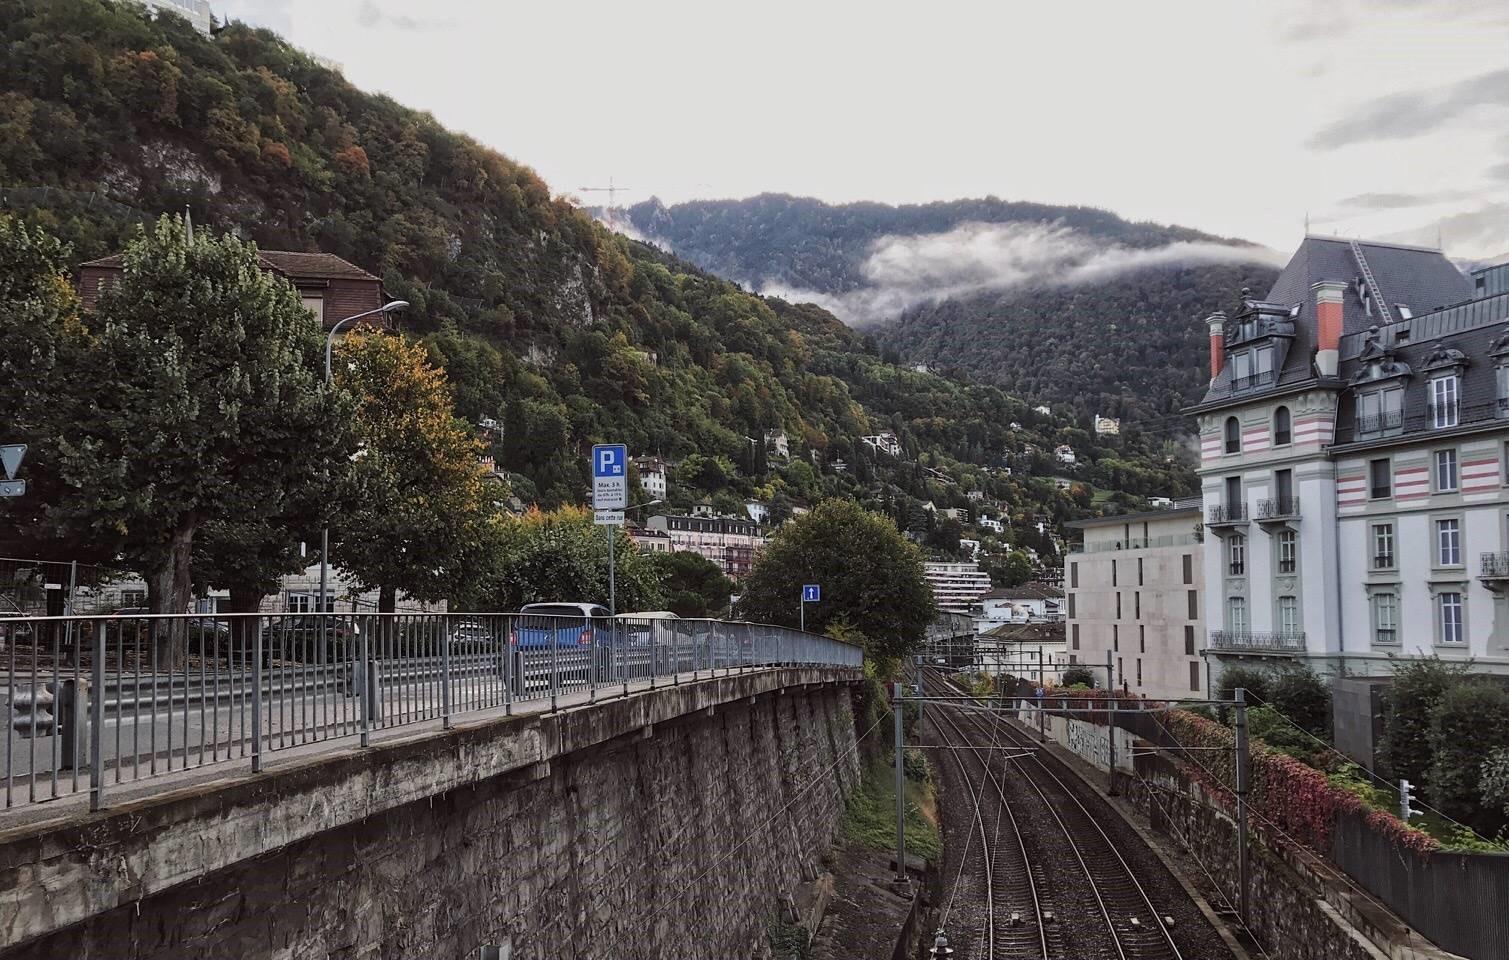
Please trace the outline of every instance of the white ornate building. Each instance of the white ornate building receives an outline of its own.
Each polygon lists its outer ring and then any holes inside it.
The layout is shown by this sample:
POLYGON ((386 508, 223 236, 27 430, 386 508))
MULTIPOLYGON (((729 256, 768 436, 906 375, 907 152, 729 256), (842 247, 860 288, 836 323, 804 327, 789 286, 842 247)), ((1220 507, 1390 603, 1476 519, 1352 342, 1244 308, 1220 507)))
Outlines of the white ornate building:
POLYGON ((1210 655, 1220 664, 1251 658, 1303 658, 1320 670, 1387 673, 1391 656, 1473 657, 1481 668, 1509 672, 1509 469, 1509 265, 1463 274, 1439 250, 1311 236, 1305 240, 1264 299, 1245 296, 1237 315, 1209 317, 1211 382, 1205 399, 1190 411, 1199 417, 1208 544, 1203 557, 1210 655))

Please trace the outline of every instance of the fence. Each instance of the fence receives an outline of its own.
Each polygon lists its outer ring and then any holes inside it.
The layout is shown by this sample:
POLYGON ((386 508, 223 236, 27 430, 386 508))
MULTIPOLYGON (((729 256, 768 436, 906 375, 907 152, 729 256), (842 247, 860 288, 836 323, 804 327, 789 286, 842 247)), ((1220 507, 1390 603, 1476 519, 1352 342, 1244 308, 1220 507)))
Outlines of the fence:
POLYGON ((552 710, 565 695, 588 701, 640 685, 787 664, 862 666, 861 647, 783 627, 741 622, 623 617, 602 618, 501 614, 308 614, 0 617, 0 660, 8 717, 3 758, 6 808, 88 790, 97 810, 111 787, 210 764, 249 759, 254 771, 275 752, 357 736, 365 747, 373 731, 429 721, 448 723, 454 714, 548 701, 552 710))
POLYGON ((1509 956, 1509 917, 1502 909, 1488 906, 1509 903, 1509 854, 1479 853, 1451 853, 1434 850, 1426 856, 1406 849, 1367 826, 1361 813, 1338 813, 1333 839, 1332 861, 1386 905, 1414 929, 1451 953, 1483 960, 1506 960, 1509 956))

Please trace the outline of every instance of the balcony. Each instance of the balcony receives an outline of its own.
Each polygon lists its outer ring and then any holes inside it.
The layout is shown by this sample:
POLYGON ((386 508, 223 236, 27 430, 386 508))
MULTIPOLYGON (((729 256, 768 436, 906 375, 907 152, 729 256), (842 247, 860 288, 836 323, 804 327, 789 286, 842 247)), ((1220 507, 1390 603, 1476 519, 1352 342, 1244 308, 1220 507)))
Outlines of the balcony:
POLYGON ((1434 432, 1502 420, 1509 412, 1500 408, 1500 400, 1494 399, 1476 403, 1455 402, 1418 405, 1407 412, 1395 410, 1374 415, 1360 416, 1338 422, 1335 443, 1341 445, 1403 435, 1434 432))
POLYGON ((1243 376, 1233 376, 1232 383, 1232 391, 1239 392, 1258 389, 1271 386, 1276 382, 1276 374, 1272 370, 1243 376))
POLYGON ((1279 632, 1227 631, 1210 631, 1208 647, 1213 651, 1247 654, 1291 656, 1304 653, 1307 649, 1304 631, 1279 632))
POLYGON ((1497 592, 1502 591, 1509 587, 1509 553, 1497 552, 1486 552, 1481 554, 1480 570, 1478 578, 1486 587, 1497 592))
POLYGON ((1392 410, 1377 414, 1358 416, 1355 421, 1355 433, 1359 439, 1367 437, 1390 435, 1403 429, 1404 421, 1403 410, 1392 410))
POLYGON ((1208 508, 1206 526, 1214 532, 1219 532, 1224 528, 1229 528, 1237 526, 1245 526, 1249 520, 1249 513, 1246 503, 1234 503, 1213 505, 1208 508))
POLYGON ((1300 514, 1298 497, 1290 496, 1280 496, 1259 501, 1257 507, 1257 519, 1260 523, 1273 522, 1285 522, 1299 519, 1300 514))

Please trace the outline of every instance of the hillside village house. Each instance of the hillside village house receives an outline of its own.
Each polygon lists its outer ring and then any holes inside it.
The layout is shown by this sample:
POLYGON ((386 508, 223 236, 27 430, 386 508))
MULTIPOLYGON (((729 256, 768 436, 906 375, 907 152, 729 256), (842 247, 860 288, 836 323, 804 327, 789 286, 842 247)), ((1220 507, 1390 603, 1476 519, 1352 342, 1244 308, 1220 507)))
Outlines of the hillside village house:
POLYGON ((668 494, 668 475, 669 465, 665 460, 657 456, 640 456, 634 460, 637 469, 642 490, 652 498, 663 500, 668 494))
POLYGON ((1438 655, 1500 673, 1509 670, 1509 291, 1509 264, 1463 273, 1435 249, 1313 236, 1307 237, 1264 298, 1245 296, 1234 317, 1217 312, 1208 319, 1211 382, 1204 399, 1190 410, 1200 419, 1202 491, 1210 540, 1204 559, 1210 656, 1221 664, 1252 659, 1309 661, 1316 669, 1370 675, 1390 672, 1390 657, 1438 655))
POLYGON ((876 451, 895 457, 901 457, 902 449, 898 439, 895 435, 887 430, 878 434, 862 436, 861 441, 876 451))
POLYGON ((1032 581, 1015 587, 995 588, 979 597, 979 610, 976 619, 976 631, 982 633, 999 624, 1057 621, 1063 618, 1064 593, 1060 588, 1037 581, 1032 581))
MULTIPOLYGON (((1202 596, 1201 506, 1196 502, 1176 509, 1079 520, 1068 525, 1083 531, 1083 545, 1066 556, 1068 652, 1072 662, 1102 666, 1111 658, 1114 686, 1152 698, 1204 696, 1209 688, 1201 654, 1205 641, 1205 614, 1202 596)), ((1097 672, 1103 685, 1105 670, 1097 672)))
POLYGON ((1093 432, 1098 435, 1109 436, 1115 436, 1120 434, 1120 420, 1115 418, 1102 417, 1098 414, 1093 417, 1093 432))
POLYGON ((668 538, 670 550, 696 552, 718 565, 724 574, 733 578, 743 577, 751 571, 755 558, 767 541, 759 533, 759 526, 752 520, 728 517, 657 515, 646 520, 648 531, 662 533, 668 538))

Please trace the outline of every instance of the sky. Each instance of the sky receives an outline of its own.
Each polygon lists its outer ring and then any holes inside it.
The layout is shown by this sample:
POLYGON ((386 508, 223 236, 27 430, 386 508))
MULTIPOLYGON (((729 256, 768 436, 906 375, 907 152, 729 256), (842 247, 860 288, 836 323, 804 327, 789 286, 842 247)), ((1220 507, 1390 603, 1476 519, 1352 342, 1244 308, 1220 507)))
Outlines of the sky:
POLYGON ((1477 259, 1509 251, 1509 0, 1080 0, 1076 2, 825 0, 587 2, 583 0, 211 0, 217 14, 272 28, 300 47, 340 62, 349 81, 422 110, 540 172, 555 191, 598 205, 607 197, 581 188, 622 184, 618 203, 790 193, 828 200, 906 203, 980 196, 1105 207, 1129 219, 1174 223, 1291 251, 1309 222, 1312 232, 1443 245, 1450 255, 1477 259))

